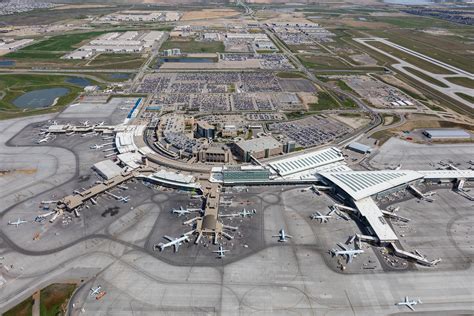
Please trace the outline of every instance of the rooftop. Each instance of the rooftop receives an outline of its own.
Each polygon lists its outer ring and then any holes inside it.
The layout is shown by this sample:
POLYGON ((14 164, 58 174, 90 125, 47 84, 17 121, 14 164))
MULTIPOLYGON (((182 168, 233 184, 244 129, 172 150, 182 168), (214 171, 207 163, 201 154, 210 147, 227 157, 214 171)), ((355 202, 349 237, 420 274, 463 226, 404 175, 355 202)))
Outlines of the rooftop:
POLYGON ((274 137, 268 136, 263 136, 265 137, 261 137, 249 140, 242 141, 237 143, 238 146, 243 150, 247 152, 257 152, 262 151, 268 149, 273 149, 278 148, 283 145, 273 138, 274 137))
POLYGON ((269 163, 270 166, 275 170, 282 176, 286 176, 291 174, 300 172, 306 170, 315 168, 335 162, 345 160, 340 150, 334 147, 330 148, 313 152, 302 154, 288 158, 282 159, 269 163))

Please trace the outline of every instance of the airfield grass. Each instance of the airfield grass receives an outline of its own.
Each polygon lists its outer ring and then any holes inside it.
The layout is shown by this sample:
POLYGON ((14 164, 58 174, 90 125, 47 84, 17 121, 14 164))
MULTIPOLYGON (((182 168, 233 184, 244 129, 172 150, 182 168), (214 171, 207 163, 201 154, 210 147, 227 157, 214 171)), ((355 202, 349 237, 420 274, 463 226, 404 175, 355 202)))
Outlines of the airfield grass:
POLYGON ((306 78, 306 77, 303 73, 299 72, 279 72, 275 75, 279 78, 289 79, 296 78, 306 78))
POLYGON ((100 54, 88 63, 87 67, 97 69, 135 69, 140 67, 144 63, 145 59, 139 54, 100 54))
POLYGON ((411 64, 427 71, 431 72, 435 74, 453 74, 452 72, 442 67, 436 65, 432 63, 421 59, 410 54, 404 52, 398 49, 385 44, 380 42, 372 41, 368 43, 372 46, 382 50, 411 64))
POLYGON ((466 77, 448 77, 445 79, 454 84, 455 84, 472 89, 474 89, 474 80, 471 79, 466 77))
POLYGON ((318 100, 316 103, 309 103, 309 112, 314 112, 333 109, 337 109, 342 107, 346 108, 350 108, 355 106, 352 100, 340 97, 339 96, 337 101, 330 93, 324 91, 317 94, 318 100))
POLYGON ((32 297, 30 297, 25 300, 9 310, 7 312, 3 313, 3 316, 31 316, 32 314, 32 307, 34 303, 34 301, 32 297))
POLYGON ((417 70, 413 68, 407 67, 403 67, 403 68, 411 73, 416 76, 424 80, 440 87, 447 88, 448 88, 448 86, 442 82, 417 70))
POLYGON ((458 96, 469 102, 474 104, 474 97, 463 93, 456 93, 458 96))
MULTIPOLYGON (((473 31, 473 27, 467 26, 456 25, 457 29, 447 29, 454 34, 459 34, 462 36, 448 36, 436 35, 427 33, 422 30, 415 30, 395 28, 387 29, 371 29, 367 31, 370 35, 386 38, 390 41, 404 47, 418 52, 441 61, 470 72, 474 72, 474 63, 472 63, 472 56, 469 52, 474 50, 474 43, 468 40, 473 31)), ((360 34, 353 30, 346 30, 347 33, 360 37, 360 34)))
MULTIPOLYGON (((0 101, 0 119, 6 119, 15 117, 32 115, 49 113, 57 111, 74 100, 80 93, 83 89, 82 87, 66 82, 68 76, 50 75, 41 75, 10 74, 6 75, 0 75, 0 92, 5 93, 4 97, 0 101), (52 88, 56 88, 61 87, 67 88, 70 90, 68 94, 59 98, 57 104, 51 107, 34 109, 19 109, 12 103, 14 99, 27 92, 35 90, 52 88)), ((89 79, 93 85, 97 83, 89 79)))
POLYGON ((40 315, 45 316, 49 316, 64 315, 63 310, 64 311, 68 301, 76 288, 76 284, 52 284, 45 288, 40 291, 40 315))
POLYGON ((164 42, 160 49, 161 51, 169 49, 177 48, 181 50, 182 53, 222 53, 226 50, 222 41, 213 41, 207 42, 192 40, 180 40, 173 38, 171 38, 164 42))
POLYGON ((347 65, 338 59, 333 57, 327 56, 318 56, 314 55, 300 54, 298 57, 303 65, 306 67, 314 69, 320 68, 329 69, 343 69, 352 68, 351 66, 347 65))

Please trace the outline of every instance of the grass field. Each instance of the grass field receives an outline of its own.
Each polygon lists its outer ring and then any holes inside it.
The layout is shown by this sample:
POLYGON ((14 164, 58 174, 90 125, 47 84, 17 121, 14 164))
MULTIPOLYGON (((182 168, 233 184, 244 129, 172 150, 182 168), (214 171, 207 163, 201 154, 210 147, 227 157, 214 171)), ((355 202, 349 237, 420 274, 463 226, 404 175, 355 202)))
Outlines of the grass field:
MULTIPOLYGON (((27 75, 19 74, 13 75, 9 74, 7 75, 0 75, 0 92, 4 91, 5 95, 0 101, 0 119, 4 119, 22 116, 49 113, 57 111, 74 100, 83 89, 83 88, 65 81, 68 77, 67 76, 45 75, 27 75), (56 105, 52 107, 44 108, 23 110, 16 107, 12 104, 12 101, 26 92, 40 89, 55 88, 57 87, 64 87, 70 89, 69 93, 62 97, 60 97, 56 105)), ((88 79, 93 84, 98 84, 92 80, 88 79)))
POLYGON ((298 55, 298 57, 304 66, 310 68, 315 69, 319 68, 328 69, 345 69, 352 68, 351 66, 347 65, 337 58, 326 56, 307 55, 303 54, 304 55, 298 55))
POLYGON ((225 48, 223 42, 219 41, 204 42, 200 41, 190 40, 181 40, 170 38, 162 45, 160 49, 161 51, 169 49, 178 48, 180 49, 182 53, 221 53, 225 51, 225 48))
POLYGON ((70 34, 60 35, 49 38, 25 47, 15 52, 10 53, 5 56, 6 58, 17 59, 41 59, 45 60, 50 59, 57 59, 80 46, 82 42, 86 41, 105 33, 106 32, 87 32, 89 33, 70 34))
POLYGON ((406 70, 420 78, 425 80, 440 87, 447 88, 448 86, 442 82, 417 70, 409 67, 402 67, 406 70))
POLYGON ((448 77, 445 79, 454 84, 455 84, 469 88, 474 89, 474 80, 471 79, 466 77, 448 77))
POLYGON ((303 73, 299 72, 278 72, 276 75, 277 77, 282 78, 290 78, 288 79, 295 78, 305 78, 305 75, 303 73))
POLYGON ((63 311, 67 302, 76 288, 76 284, 53 284, 40 291, 40 312, 41 316, 50 316, 63 315, 63 311))
POLYGON ((318 96, 318 102, 309 104, 309 111, 319 111, 332 109, 339 108, 339 105, 328 92, 319 92, 317 96, 318 96))
POLYGON ((456 93, 458 96, 471 103, 474 104, 474 97, 471 96, 463 93, 456 93))
POLYGON ((32 314, 32 308, 34 301, 32 297, 29 297, 29 298, 22 302, 17 305, 8 311, 2 314, 4 316, 31 316, 32 314))
POLYGON ((95 58, 89 63, 87 67, 97 69, 136 69, 140 67, 144 63, 145 59, 139 54, 101 54, 95 58))

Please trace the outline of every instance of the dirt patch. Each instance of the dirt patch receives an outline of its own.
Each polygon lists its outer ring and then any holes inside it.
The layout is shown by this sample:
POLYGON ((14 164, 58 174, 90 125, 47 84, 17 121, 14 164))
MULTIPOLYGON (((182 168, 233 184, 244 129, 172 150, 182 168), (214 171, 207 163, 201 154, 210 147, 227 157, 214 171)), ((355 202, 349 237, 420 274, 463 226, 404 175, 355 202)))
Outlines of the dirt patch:
POLYGON ((107 5, 97 4, 98 5, 90 4, 85 4, 83 5, 65 5, 52 8, 52 10, 60 10, 79 9, 90 9, 97 8, 116 7, 111 5, 107 5))
POLYGON ((189 11, 185 12, 181 20, 184 21, 196 20, 205 19, 213 19, 230 17, 235 16, 240 14, 241 13, 237 11, 232 9, 203 9, 205 10, 195 11, 189 11))
POLYGON ((354 129, 357 129, 366 125, 370 122, 370 119, 364 115, 356 116, 349 116, 345 115, 331 114, 330 116, 335 119, 349 126, 354 129))
POLYGON ((299 97, 303 104, 306 109, 309 109, 309 104, 316 103, 318 103, 318 98, 315 94, 311 93, 304 92, 300 92, 299 94, 298 92, 298 97, 299 97))

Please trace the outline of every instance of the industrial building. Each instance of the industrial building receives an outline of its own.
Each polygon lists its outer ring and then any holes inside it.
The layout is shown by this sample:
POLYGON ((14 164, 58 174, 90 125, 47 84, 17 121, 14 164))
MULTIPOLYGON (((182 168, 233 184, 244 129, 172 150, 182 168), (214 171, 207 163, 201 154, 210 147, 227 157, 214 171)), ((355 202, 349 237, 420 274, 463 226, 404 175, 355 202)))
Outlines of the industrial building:
POLYGON ((236 151, 239 157, 245 162, 249 162, 251 158, 259 159, 266 158, 277 155, 283 153, 283 145, 272 137, 270 136, 264 136, 254 139, 241 141, 235 144, 236 151))
POLYGON ((427 129, 423 131, 423 134, 427 137, 433 140, 458 139, 469 139, 471 138, 471 134, 466 131, 462 129, 427 129))
POLYGON ((91 41, 88 44, 81 47, 77 50, 62 57, 66 59, 88 59, 98 53, 140 53, 152 47, 157 42, 161 41, 164 37, 165 33, 160 31, 138 32, 140 31, 129 31, 121 33, 119 32, 106 33, 91 41))
POLYGON ((372 148, 371 147, 357 142, 353 142, 346 146, 346 148, 359 153, 364 154, 370 153, 372 150, 372 148))

